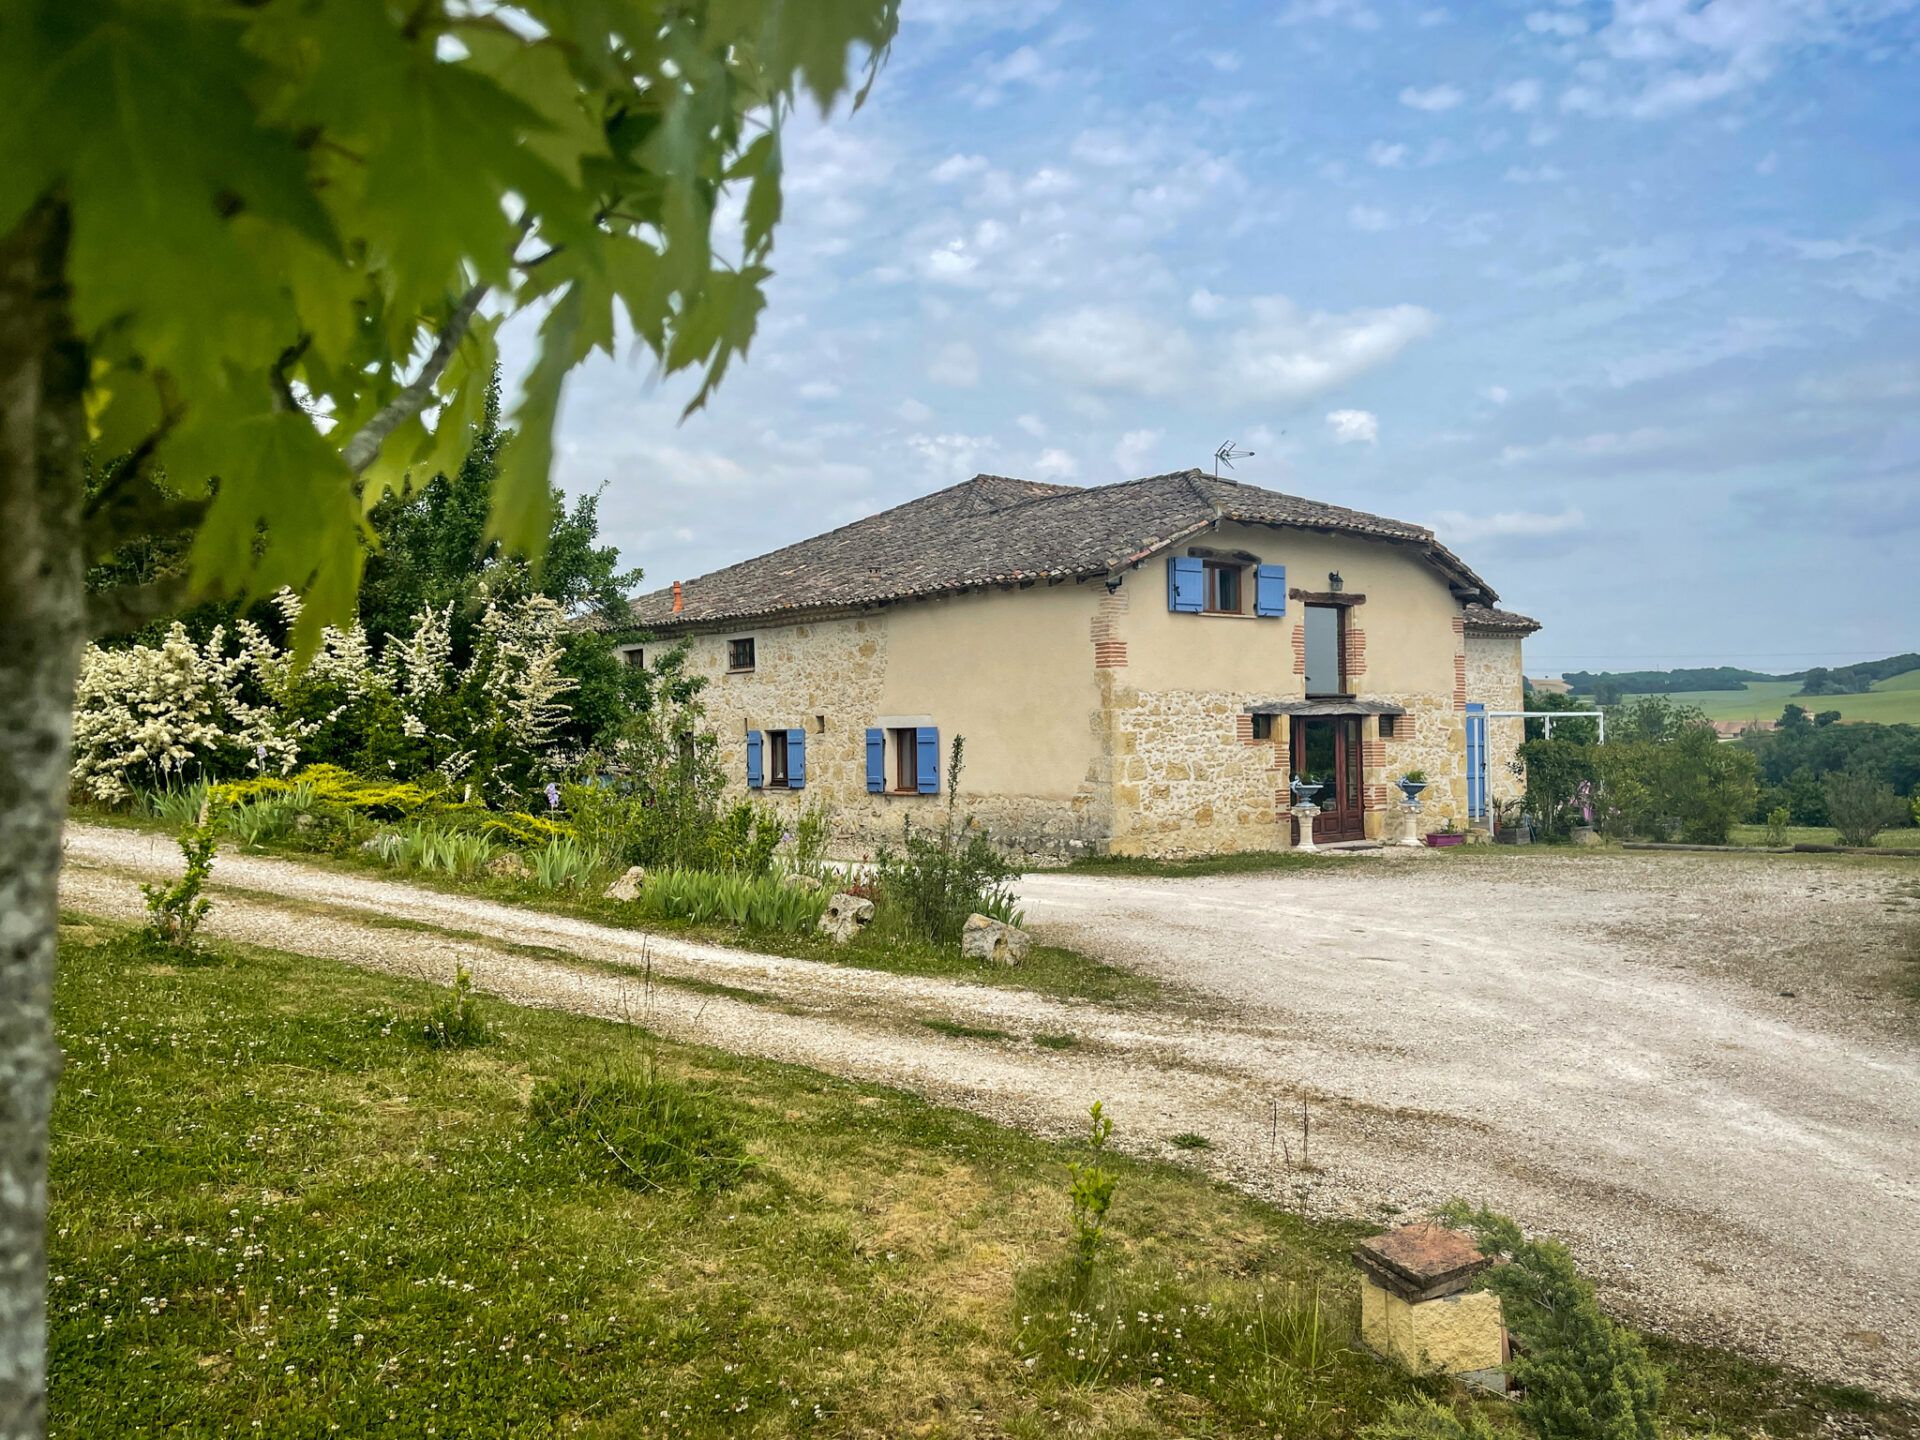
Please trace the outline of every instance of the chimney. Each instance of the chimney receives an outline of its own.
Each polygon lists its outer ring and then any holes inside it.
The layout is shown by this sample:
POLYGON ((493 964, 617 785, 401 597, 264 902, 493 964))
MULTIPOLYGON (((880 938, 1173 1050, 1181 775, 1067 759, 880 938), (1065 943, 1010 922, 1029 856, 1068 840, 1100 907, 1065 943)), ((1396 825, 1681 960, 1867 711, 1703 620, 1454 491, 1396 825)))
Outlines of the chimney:
POLYGON ((673 601, 672 608, 673 613, 677 614, 682 612, 684 608, 684 600, 683 585, 681 581, 675 580, 672 586, 673 601))

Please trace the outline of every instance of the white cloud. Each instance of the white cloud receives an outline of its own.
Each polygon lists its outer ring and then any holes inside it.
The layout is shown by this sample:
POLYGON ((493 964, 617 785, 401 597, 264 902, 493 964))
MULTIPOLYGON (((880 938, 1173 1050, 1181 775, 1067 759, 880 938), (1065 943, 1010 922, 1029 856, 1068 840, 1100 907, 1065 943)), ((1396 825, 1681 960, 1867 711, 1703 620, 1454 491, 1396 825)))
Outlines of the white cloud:
POLYGON ((1438 512, 1432 516, 1431 527, 1445 544, 1469 544, 1486 540, 1511 539, 1534 539, 1561 534, 1584 527, 1585 517, 1579 509, 1569 507, 1556 513, 1521 511, 1503 511, 1476 515, 1452 510, 1438 512))
POLYGON ((1510 399, 1510 392, 1505 386, 1495 384, 1484 387, 1480 392, 1482 397, 1494 405, 1504 405, 1510 399))
POLYGON ((1762 176, 1770 176, 1778 169, 1779 159, 1777 152, 1769 151, 1754 167, 1755 173, 1762 176))
POLYGON ((799 398, 810 401, 820 401, 836 399, 840 394, 840 387, 832 382, 823 380, 815 380, 801 384, 796 391, 799 398))
POLYGON ((1077 460, 1067 451, 1057 448, 1046 448, 1030 465, 1031 474, 1044 479, 1059 479, 1070 478, 1078 474, 1079 468, 1077 460))
POLYGON ((1067 193, 1077 187, 1077 182, 1070 172, 1052 167, 1041 167, 1022 186, 1023 193, 1036 197, 1052 196, 1067 193))
POLYGON ((1236 52, 1214 50, 1203 52, 1201 57, 1216 71, 1223 74, 1236 73, 1242 66, 1242 57, 1236 52))
POLYGON ((1227 310, 1229 303, 1226 298, 1202 287, 1192 292, 1189 298, 1188 307, 1192 314, 1201 319, 1209 319, 1216 318, 1227 310))
POLYGON ((1192 341, 1180 327, 1158 323, 1127 307, 1088 305, 1048 317, 1020 341, 1021 348, 1063 380, 1091 389, 1162 397, 1173 393, 1190 379, 1195 357, 1192 341))
POLYGON ((1315 22, 1330 22, 1343 23, 1356 30, 1371 31, 1380 28, 1380 18, 1363 0, 1293 0, 1277 19, 1277 23, 1284 26, 1300 25, 1315 22))
POLYGON ((1341 409, 1327 413, 1325 420, 1335 444, 1343 445, 1352 443, 1377 444, 1379 427, 1377 416, 1371 412, 1357 409, 1341 409))
POLYGON ((1504 173, 1504 178, 1508 183, 1523 184, 1546 184, 1559 182, 1565 178, 1564 172, 1552 164, 1543 164, 1536 167, 1511 166, 1504 173))
POLYGON ((1390 144, 1382 141, 1375 141, 1369 147, 1368 158, 1375 166, 1383 168, 1398 168, 1404 164, 1408 154, 1409 147, 1403 143, 1390 144))
POLYGON ((1452 84, 1440 83, 1423 89, 1410 86, 1403 89, 1398 96, 1401 105, 1429 113, 1445 112, 1458 106, 1465 99, 1464 92, 1452 84))
POLYGON ((901 400, 894 408, 894 414, 902 420, 910 424, 924 424, 934 413, 931 407, 916 398, 908 397, 901 400))
POLYGON ((1507 445, 1498 456, 1502 464, 1604 460, 1613 464, 1624 458, 1643 457, 1671 444, 1675 436, 1661 427, 1648 426, 1625 432, 1598 432, 1576 437, 1557 436, 1534 445, 1507 445))
POLYGON ((989 162, 982 156, 975 154, 954 154, 929 171, 930 178, 940 183, 950 183, 974 177, 984 173, 989 169, 989 162))
POLYGON ((1024 432, 1037 439, 1044 439, 1048 433, 1048 427, 1038 416, 1031 414, 1022 414, 1016 418, 1016 423, 1024 432))
POLYGON ((1349 224, 1355 229, 1367 232, 1378 232, 1391 228, 1392 223, 1391 216, 1384 208, 1356 204, 1349 208, 1348 216, 1349 224))
POLYGON ((908 437, 906 443, 910 452, 919 458, 927 475, 938 482, 949 483, 968 478, 986 468, 997 451, 997 445, 991 437, 956 433, 930 434, 917 433, 908 437))
POLYGON ((1537 107, 1542 97, 1543 87, 1538 79, 1524 78, 1499 87, 1494 93, 1495 101, 1516 113, 1529 113, 1537 107))
POLYGON ((963 342, 954 342, 941 347, 932 358, 927 369, 928 378, 936 383, 959 388, 969 388, 978 384, 980 371, 978 356, 971 346, 963 342))
POLYGON ((1525 19, 1526 28, 1532 33, 1572 39, 1585 35, 1589 29, 1588 21, 1582 16, 1564 11, 1535 11, 1528 14, 1525 19))
POLYGON ((1340 313, 1306 312, 1286 297, 1270 296, 1250 301, 1248 324, 1228 337, 1223 348, 1222 386, 1245 400, 1272 403, 1296 403, 1312 398, 1392 360, 1408 345, 1432 332, 1436 322, 1432 312, 1410 304, 1340 313))
POLYGON ((1145 473, 1148 456, 1162 437, 1163 432, 1155 429, 1136 429, 1123 434, 1112 451, 1112 457, 1120 472, 1129 478, 1136 478, 1145 473))

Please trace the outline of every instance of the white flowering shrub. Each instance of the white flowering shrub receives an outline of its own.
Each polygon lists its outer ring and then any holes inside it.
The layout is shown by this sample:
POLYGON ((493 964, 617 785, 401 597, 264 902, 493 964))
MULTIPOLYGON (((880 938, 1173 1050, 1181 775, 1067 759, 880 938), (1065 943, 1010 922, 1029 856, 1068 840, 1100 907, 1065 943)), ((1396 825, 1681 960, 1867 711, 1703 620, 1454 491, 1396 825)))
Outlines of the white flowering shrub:
MULTIPOLYGON (((451 606, 419 614, 410 635, 392 637, 377 663, 361 626, 324 629, 317 651, 304 665, 252 621, 216 628, 201 645, 177 622, 159 645, 106 649, 90 645, 83 658, 77 691, 71 776, 77 792, 100 803, 123 804, 140 790, 253 774, 286 775, 307 764, 328 763, 364 773, 460 782, 490 803, 506 803, 535 786, 554 760, 555 736, 570 714, 565 699, 576 683, 560 671, 564 614, 552 600, 537 596, 487 602, 470 662, 455 670, 451 606)), ((299 597, 283 590, 274 601, 289 634, 300 616, 299 597)))

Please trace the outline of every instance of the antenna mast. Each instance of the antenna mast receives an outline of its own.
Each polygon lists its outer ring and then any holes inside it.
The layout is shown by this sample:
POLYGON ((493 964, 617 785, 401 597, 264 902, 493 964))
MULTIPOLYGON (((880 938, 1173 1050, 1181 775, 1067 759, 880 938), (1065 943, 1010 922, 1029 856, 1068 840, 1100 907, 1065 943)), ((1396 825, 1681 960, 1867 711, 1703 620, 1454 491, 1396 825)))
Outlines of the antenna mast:
POLYGON ((1214 453, 1215 464, 1213 478, 1220 479, 1219 466, 1224 463, 1230 469, 1234 468, 1233 463, 1238 458, 1251 458, 1255 452, 1236 448, 1236 441, 1230 440, 1221 444, 1214 453))

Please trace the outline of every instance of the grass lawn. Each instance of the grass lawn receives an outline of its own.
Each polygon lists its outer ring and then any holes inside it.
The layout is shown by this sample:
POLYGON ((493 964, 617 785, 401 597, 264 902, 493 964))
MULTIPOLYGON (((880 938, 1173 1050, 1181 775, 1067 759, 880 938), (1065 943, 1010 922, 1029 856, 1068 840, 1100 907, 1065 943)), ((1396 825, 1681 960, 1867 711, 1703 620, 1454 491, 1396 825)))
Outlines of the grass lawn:
MULTIPOLYGON (((56 1005, 66 1064, 52 1127, 52 1435, 758 1436, 1349 1436, 1413 1385, 1352 1345, 1356 1285, 1345 1253, 1362 1228, 1305 1221, 1170 1165, 1110 1158, 1118 1183, 1107 1255, 1077 1306, 1067 1292, 1066 1164, 1085 1150, 1045 1143, 883 1088, 658 1040, 628 1026, 483 1003, 491 1044, 433 1051, 415 1037, 440 991, 321 960, 235 946, 188 960, 137 947, 106 926, 68 917, 56 1005)), ((1845 1434, 1914 1435, 1913 1415, 1710 1352, 1655 1345, 1675 1372, 1666 1409, 1671 1433, 1814 1435, 1834 1412, 1845 1434)))
POLYGON ((1787 703, 1799 704, 1811 713, 1837 709, 1845 722, 1920 723, 1920 671, 1912 671, 1877 683, 1872 691, 1856 695, 1804 697, 1797 695, 1800 681, 1749 682, 1743 689, 1677 692, 1668 697, 1676 702, 1697 706, 1711 719, 1726 721, 1777 721, 1787 703))
MULTIPOLYGON (((958 944, 933 945, 883 923, 866 928, 845 946, 836 946, 821 936, 637 918, 635 907, 594 894, 575 895, 542 890, 530 881, 486 878, 465 881, 443 873, 403 871, 356 850, 328 854, 286 843, 246 847, 231 837, 221 837, 220 853, 270 855, 454 894, 476 895, 527 908, 589 920, 595 923, 784 956, 896 973, 944 978, 1033 991, 1055 997, 1117 1003, 1148 1002, 1166 992, 1161 982, 1062 947, 1034 944, 1020 967, 987 966, 961 957, 958 944)), ((160 821, 118 810, 77 809, 73 818, 86 823, 172 835, 171 829, 160 821)), ((222 878, 217 861, 211 883, 219 888, 222 878)), ((275 904, 290 903, 276 895, 275 904)))
MULTIPOLYGON (((1784 829, 1782 843, 1790 845, 1803 843, 1829 845, 1841 844, 1837 831, 1830 827, 1790 826, 1784 829)), ((1874 846, 1904 849, 1920 847, 1920 829, 1909 826, 1882 831, 1875 839, 1874 846)), ((1765 825, 1735 825, 1730 832, 1729 842, 1736 845, 1763 846, 1770 843, 1765 825)))

